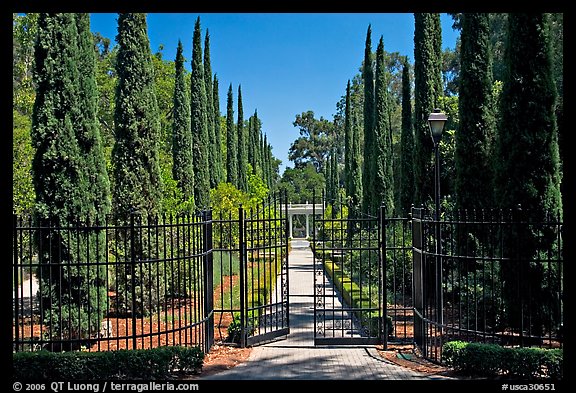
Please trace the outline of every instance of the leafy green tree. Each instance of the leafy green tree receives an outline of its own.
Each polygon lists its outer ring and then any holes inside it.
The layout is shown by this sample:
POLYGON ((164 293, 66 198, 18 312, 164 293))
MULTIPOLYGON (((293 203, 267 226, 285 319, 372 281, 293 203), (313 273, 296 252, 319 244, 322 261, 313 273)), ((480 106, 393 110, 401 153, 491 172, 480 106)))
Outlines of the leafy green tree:
MULTIPOLYGON (((556 98, 547 15, 534 13, 528 14, 508 14, 508 30, 505 54, 506 70, 501 99, 501 121, 498 128, 495 159, 495 184, 496 200, 501 208, 514 210, 519 203, 522 210, 520 220, 532 222, 544 222, 552 217, 562 218, 562 204, 560 192, 561 175, 555 110, 556 98)), ((552 282, 562 280, 560 273, 553 267, 537 262, 529 262, 539 258, 539 252, 547 253, 558 235, 548 228, 540 228, 536 226, 515 226, 503 234, 503 257, 511 259, 501 267, 506 321, 512 328, 530 327, 532 334, 541 335, 544 326, 550 322, 559 323, 559 310, 549 307, 558 303, 559 294, 546 287, 552 282)))
POLYGON ((314 164, 318 171, 323 171, 325 166, 325 161, 339 136, 336 132, 334 123, 322 117, 315 119, 313 111, 308 111, 298 115, 292 125, 299 128, 300 137, 295 140, 290 147, 289 152, 289 160, 294 162, 295 167, 305 167, 309 162, 314 164))
POLYGON ((456 177, 455 182, 456 190, 456 205, 459 209, 470 208, 491 208, 493 199, 491 180, 493 176, 491 162, 493 154, 492 149, 495 125, 494 121, 492 95, 492 68, 490 44, 489 19, 488 14, 476 13, 464 13, 461 18, 462 30, 461 41, 461 65, 459 85, 460 92, 458 105, 460 122, 455 136, 456 148, 455 153, 456 177))
POLYGON ((311 163, 309 163, 304 166, 293 168, 287 167, 285 170, 283 175, 278 184, 278 188, 287 192, 288 201, 292 203, 302 203, 311 202, 313 198, 314 191, 317 197, 321 196, 322 191, 325 186, 325 178, 323 174, 317 172, 315 166, 311 163))
POLYGON ((191 81, 191 122, 194 177, 194 199, 197 208, 202 209, 210 205, 209 147, 208 114, 206 89, 202 57, 200 17, 196 21, 193 36, 192 68, 191 81))
POLYGON ((38 20, 39 14, 30 13, 22 15, 14 13, 13 18, 13 127, 13 139, 12 148, 13 154, 12 191, 13 211, 17 214, 31 211, 34 205, 35 195, 31 173, 34 154, 31 137, 32 115, 35 97, 35 89, 33 81, 34 42, 38 29, 38 20))
POLYGON ((414 166, 415 194, 414 203, 419 204, 424 203, 433 198, 433 162, 432 158, 433 144, 430 134, 428 122, 428 116, 436 106, 439 98, 442 94, 441 57, 441 36, 439 14, 421 13, 415 13, 414 53, 415 61, 414 67, 415 81, 415 121, 414 131, 415 135, 414 166))
POLYGON ((374 148, 372 156, 374 160, 374 168, 370 203, 368 212, 372 214, 377 214, 380 204, 384 204, 387 215, 391 215, 394 210, 394 203, 392 159, 392 142, 390 138, 390 126, 389 121, 387 77, 384 62, 384 49, 383 38, 381 37, 377 48, 376 59, 375 102, 375 119, 373 135, 374 148))
POLYGON ((230 84, 227 96, 227 114, 226 118, 227 144, 227 182, 235 186, 238 186, 238 136, 235 129, 233 106, 233 99, 232 84, 230 84))
MULTIPOLYGON (((115 183, 113 194, 113 204, 118 222, 128 224, 133 219, 146 223, 155 219, 161 211, 163 185, 159 159, 159 147, 161 126, 154 77, 154 69, 147 30, 146 15, 138 13, 121 13, 118 17, 118 34, 116 38, 119 47, 117 55, 116 68, 118 79, 115 104, 115 143, 112 153, 115 183)), ((160 274, 159 265, 155 263, 146 265, 139 269, 134 269, 128 264, 118 264, 116 274, 117 308, 119 312, 144 315, 160 307, 165 293, 164 284, 164 276, 160 274)), ((156 257, 150 253, 154 247, 149 243, 150 239, 142 238, 140 242, 135 242, 133 250, 123 250, 124 254, 138 261, 156 257)), ((117 239, 121 249, 122 239, 117 239)))
MULTIPOLYGON (((107 167, 110 174, 113 170, 111 163, 112 149, 115 142, 115 125, 114 121, 116 84, 117 84, 116 61, 118 50, 118 44, 110 50, 110 39, 103 37, 98 33, 96 33, 94 39, 98 49, 96 65, 96 81, 98 88, 99 95, 98 108, 98 117, 100 124, 101 134, 105 157, 107 161, 107 167)), ((114 176, 110 177, 112 191, 114 188, 114 176)))
POLYGON ((239 84, 238 89, 238 100, 237 104, 238 108, 238 118, 236 127, 238 136, 238 188, 242 191, 247 192, 247 178, 248 174, 247 167, 248 162, 247 147, 247 138, 244 123, 241 87, 239 84))
POLYGON ((369 25, 366 38, 363 70, 364 94, 364 153, 363 170, 362 174, 363 178, 363 196, 362 207, 364 213, 370 213, 373 206, 374 178, 375 174, 375 147, 374 124, 375 119, 374 96, 374 82, 373 59, 371 45, 371 25, 369 25))
POLYGON ((175 66, 176 68, 176 78, 174 91, 172 152, 173 160, 172 175, 185 199, 193 198, 194 194, 194 178, 192 148, 191 117, 191 112, 189 98, 185 76, 183 49, 180 39, 178 42, 175 66))
POLYGON ((413 174, 414 158, 414 139, 411 94, 410 72, 409 71, 410 66, 407 60, 404 65, 403 74, 402 116, 401 154, 400 183, 400 207, 399 212, 403 217, 410 211, 414 196, 414 178, 413 174))

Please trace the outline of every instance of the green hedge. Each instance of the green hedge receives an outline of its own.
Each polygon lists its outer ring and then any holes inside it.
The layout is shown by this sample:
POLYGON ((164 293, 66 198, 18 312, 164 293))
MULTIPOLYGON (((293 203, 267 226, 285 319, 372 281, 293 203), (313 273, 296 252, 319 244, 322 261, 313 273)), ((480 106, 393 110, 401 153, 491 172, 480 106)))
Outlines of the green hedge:
MULTIPOLYGON (((329 259, 325 259, 324 264, 325 270, 336 286, 342 292, 341 294, 345 302, 352 308, 377 308, 378 306, 373 303, 354 281, 342 271, 339 265, 332 263, 329 259)), ((371 335, 377 335, 379 323, 379 311, 370 312, 366 311, 364 312, 357 312, 357 317, 362 321, 362 325, 369 329, 371 335)), ((387 316, 386 321, 386 326, 387 334, 390 335, 393 333, 393 325, 391 316, 387 316)))
POLYGON ((46 351, 32 352, 19 352, 13 354, 13 376, 17 379, 87 380, 126 379, 167 379, 179 374, 199 373, 203 365, 204 354, 199 347, 166 346, 152 349, 126 350, 94 352, 63 352, 59 353, 46 351))
POLYGON ((443 358, 447 365, 464 374, 488 377, 504 376, 523 379, 539 379, 544 378, 561 379, 563 372, 563 349, 522 348, 506 348, 495 344, 479 343, 468 343, 460 341, 452 341, 443 345, 443 358))

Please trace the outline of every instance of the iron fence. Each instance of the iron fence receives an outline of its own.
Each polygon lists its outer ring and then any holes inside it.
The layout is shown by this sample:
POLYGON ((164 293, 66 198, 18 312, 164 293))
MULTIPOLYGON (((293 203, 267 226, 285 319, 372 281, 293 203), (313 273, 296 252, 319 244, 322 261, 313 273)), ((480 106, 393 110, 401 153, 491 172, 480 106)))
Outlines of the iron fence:
POLYGON ((442 343, 457 340, 495 343, 504 346, 532 346, 554 348, 563 347, 563 290, 562 223, 555 217, 546 217, 538 222, 528 220, 521 210, 474 210, 445 213, 441 221, 434 220, 426 209, 416 207, 413 211, 414 322, 415 342, 425 357, 442 362, 442 343))
POLYGON ((163 345, 198 345, 207 352, 213 341, 211 218, 210 211, 197 215, 182 215, 171 217, 151 217, 135 213, 123 221, 109 219, 105 222, 84 222, 64 223, 36 219, 31 216, 13 218, 13 340, 14 351, 46 349, 53 351, 72 350, 98 351, 103 350, 150 348, 163 345))

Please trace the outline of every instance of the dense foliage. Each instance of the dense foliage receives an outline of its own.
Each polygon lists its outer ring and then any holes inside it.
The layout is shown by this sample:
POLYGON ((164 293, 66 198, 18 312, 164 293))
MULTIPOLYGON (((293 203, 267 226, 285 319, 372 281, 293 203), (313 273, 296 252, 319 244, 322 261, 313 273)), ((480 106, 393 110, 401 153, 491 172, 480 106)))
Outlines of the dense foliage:
POLYGON ((13 354, 13 378, 20 380, 115 380, 172 379, 186 375, 199 373, 203 367, 204 354, 199 347, 190 347, 173 346, 148 349, 93 352, 72 352, 56 353, 44 351, 36 352, 21 352, 13 354))

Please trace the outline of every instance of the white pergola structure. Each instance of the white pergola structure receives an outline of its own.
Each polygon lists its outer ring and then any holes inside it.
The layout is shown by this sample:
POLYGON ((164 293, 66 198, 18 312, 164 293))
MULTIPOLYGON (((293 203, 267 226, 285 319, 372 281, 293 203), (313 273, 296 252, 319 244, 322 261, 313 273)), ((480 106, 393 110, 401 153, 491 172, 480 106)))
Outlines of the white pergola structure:
POLYGON ((310 222, 309 217, 314 214, 324 214, 324 204, 312 204, 308 203, 302 204, 293 204, 289 203, 287 207, 288 220, 289 230, 289 237, 292 238, 293 230, 293 215, 305 215, 306 219, 306 232, 305 236, 307 239, 310 235, 310 222))

